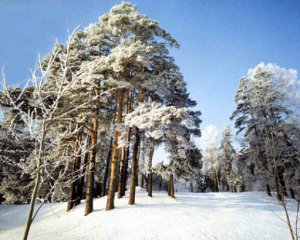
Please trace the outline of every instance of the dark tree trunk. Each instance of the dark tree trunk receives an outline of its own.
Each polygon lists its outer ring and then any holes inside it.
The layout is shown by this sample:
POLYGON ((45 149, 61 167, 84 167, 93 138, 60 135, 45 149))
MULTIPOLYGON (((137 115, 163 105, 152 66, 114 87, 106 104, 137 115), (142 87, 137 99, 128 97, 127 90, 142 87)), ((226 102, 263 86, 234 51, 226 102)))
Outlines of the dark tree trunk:
POLYGON ((269 184, 267 184, 266 187, 266 191, 269 196, 272 197, 271 190, 269 184))
POLYGON ((81 160, 81 147, 82 137, 82 133, 78 133, 78 134, 75 141, 75 149, 73 162, 72 167, 71 181, 70 192, 70 196, 68 202, 67 211, 69 211, 74 207, 76 206, 76 201, 78 197, 78 188, 79 176, 79 172, 81 160))
MULTIPOLYGON (((120 134, 118 130, 115 134, 113 147, 111 165, 110 175, 110 179, 108 193, 106 208, 106 210, 109 210, 114 209, 114 200, 116 188, 115 189, 116 184, 116 180, 118 165, 118 155, 119 151, 118 146, 118 141, 120 134)), ((118 96, 117 103, 118 101, 117 112, 117 123, 120 124, 122 123, 123 102, 123 89, 119 89, 118 92, 118 96)))
POLYGON ((138 186, 138 180, 139 166, 140 151, 140 140, 139 142, 137 154, 136 167, 136 172, 135 185, 138 186))
POLYGON ((94 198, 99 197, 102 191, 102 184, 100 182, 96 182, 95 184, 94 195, 93 196, 94 198))
POLYGON ((290 192, 292 200, 293 199, 295 199, 295 194, 293 189, 291 188, 290 187, 290 192))
MULTIPOLYGON (((78 198, 76 200, 76 205, 80 204, 83 194, 84 183, 85 177, 87 166, 89 156, 89 152, 87 151, 84 154, 81 165, 82 166, 81 168, 80 177, 78 183, 78 188, 77 186, 78 192, 78 198)), ((87 141, 86 146, 87 150, 90 147, 90 137, 87 137, 87 141)))
POLYGON ((128 205, 134 205, 135 203, 135 190, 136 186, 137 170, 138 152, 138 150, 140 142, 140 136, 138 128, 135 127, 135 136, 133 148, 132 163, 132 167, 130 183, 130 192, 128 205))
MULTIPOLYGON (((125 196, 126 186, 126 184, 128 176, 128 167, 129 157, 130 151, 130 147, 128 146, 126 150, 126 156, 124 164, 124 177, 123 175, 124 180, 124 184, 122 186, 122 195, 125 196)), ((131 133, 131 128, 130 131, 131 133)))
POLYGON ((153 185, 152 187, 153 183, 152 172, 150 173, 148 173, 148 182, 147 186, 148 190, 148 196, 151 197, 152 197, 152 191, 153 185))
POLYGON ((191 179, 189 182, 189 191, 192 192, 193 192, 193 183, 191 179))
POLYGON ((119 172, 118 177, 118 198, 122 198, 123 197, 122 193, 123 185, 126 184, 122 181, 124 180, 123 174, 125 167, 126 150, 126 147, 124 146, 123 145, 122 150, 120 164, 119 172))
POLYGON ((169 179, 167 183, 168 184, 167 187, 168 196, 170 196, 171 191, 170 180, 170 176, 169 179))
POLYGON ((158 184, 159 188, 159 192, 160 191, 162 190, 162 186, 163 182, 162 176, 159 176, 159 186, 158 184))
POLYGON ((112 151, 112 147, 113 139, 111 136, 110 142, 108 154, 106 162, 104 177, 104 178, 102 186, 101 197, 105 196, 107 192, 107 183, 110 166, 110 163, 112 151))
MULTIPOLYGON (((123 196, 125 196, 126 186, 127 179, 128 173, 128 165, 130 149, 131 132, 132 132, 131 128, 128 128, 126 133, 128 146, 126 148, 125 153, 124 166, 122 170, 121 179, 122 177, 121 194, 123 196)), ((129 100, 127 106, 127 112, 129 113, 133 111, 134 95, 134 90, 130 93, 129 94, 129 100)))
POLYGON ((147 183, 148 182, 147 186, 148 190, 148 196, 151 197, 152 197, 153 181, 152 176, 153 178, 152 173, 152 164, 154 152, 154 139, 151 139, 151 143, 150 147, 148 163, 148 179, 147 183))
MULTIPOLYGON (((123 195, 123 192, 124 186, 126 182, 125 175, 125 161, 127 153, 126 152, 127 148, 126 146, 122 146, 120 165, 120 168, 118 174, 118 198, 120 198, 124 196, 125 195, 125 191, 123 195)), ((130 111, 131 101, 131 97, 130 92, 128 92, 126 100, 126 113, 127 115, 130 111)), ((126 139, 128 142, 129 144, 130 138, 130 129, 129 127, 126 131, 126 139)))
POLYGON ((277 194, 278 201, 282 201, 282 198, 287 195, 285 183, 283 177, 283 169, 279 167, 275 167, 274 171, 275 179, 275 186, 277 194))
POLYGON ((218 177, 218 173, 215 173, 215 177, 213 182, 214 184, 214 190, 215 192, 219 192, 219 184, 218 177))
POLYGON ((286 185, 284 179, 284 168, 280 167, 282 168, 279 168, 278 172, 279 176, 279 181, 280 187, 282 190, 283 195, 286 196, 287 196, 287 192, 286 185))
MULTIPOLYGON (((98 120, 96 116, 93 120, 93 128, 91 140, 91 146, 87 171, 87 182, 86 199, 85 216, 92 212, 93 210, 93 206, 94 186, 94 173, 95 169, 96 149, 97 140, 98 124, 98 120)), ((97 117, 99 112, 99 108, 98 107, 96 111, 96 115, 97 117)))
POLYGON ((170 174, 169 181, 169 195, 171 198, 175 198, 174 184, 173 175, 174 174, 170 174))
POLYGON ((145 174, 141 173, 141 187, 144 188, 144 175, 145 174))

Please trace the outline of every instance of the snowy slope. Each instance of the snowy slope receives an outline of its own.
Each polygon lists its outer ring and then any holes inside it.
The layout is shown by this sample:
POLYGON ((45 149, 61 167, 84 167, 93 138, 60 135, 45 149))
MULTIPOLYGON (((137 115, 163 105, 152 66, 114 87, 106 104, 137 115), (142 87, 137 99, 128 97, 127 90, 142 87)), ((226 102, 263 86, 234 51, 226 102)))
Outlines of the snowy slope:
MULTIPOLYGON (((84 203, 69 213, 65 213, 66 203, 50 204, 43 206, 37 218, 33 224, 29 239, 36 240, 94 240, 109 239, 152 240, 158 239, 167 240, 185 239, 189 240, 196 239, 225 239, 241 240, 245 239, 274 240, 281 240, 290 239, 288 231, 284 221, 284 213, 281 207, 277 205, 275 201, 260 192, 230 193, 177 193, 175 200, 167 197, 165 192, 154 192, 154 198, 147 197, 144 189, 138 189, 135 207, 127 205, 128 198, 116 199, 116 209, 109 211, 104 210, 106 198, 96 199, 94 203, 95 211, 87 217, 83 217, 84 203)), ((21 239, 23 228, 28 208, 27 204, 17 206, 0 206, 0 240, 6 240, 21 239)), ((295 216, 295 203, 290 203, 290 207, 294 222, 295 216)))

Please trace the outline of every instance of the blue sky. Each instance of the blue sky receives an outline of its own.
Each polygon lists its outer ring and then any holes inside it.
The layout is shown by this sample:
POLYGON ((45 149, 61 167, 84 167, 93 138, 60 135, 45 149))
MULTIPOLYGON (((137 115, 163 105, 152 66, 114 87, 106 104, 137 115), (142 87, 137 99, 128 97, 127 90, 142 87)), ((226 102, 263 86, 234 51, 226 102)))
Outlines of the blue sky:
MULTIPOLYGON (((207 1, 197 0, 138 0, 130 2, 137 4, 141 12, 156 20, 179 41, 181 49, 171 51, 185 78, 191 95, 198 103, 198 109, 202 111, 203 128, 212 123, 221 129, 225 123, 229 123, 229 118, 234 108, 234 97, 238 84, 239 78, 247 73, 247 70, 260 62, 274 62, 283 67, 300 70, 300 1, 251 0, 231 1, 211 0, 207 1)), ((30 75, 29 69, 34 67, 38 53, 43 54, 47 53, 53 45, 55 39, 66 41, 67 29, 71 29, 80 24, 84 27, 93 22, 97 21, 98 17, 108 11, 113 5, 122 2, 115 0, 42 0, 0 0, 0 66, 5 66, 8 81, 12 84, 24 83, 30 75)))

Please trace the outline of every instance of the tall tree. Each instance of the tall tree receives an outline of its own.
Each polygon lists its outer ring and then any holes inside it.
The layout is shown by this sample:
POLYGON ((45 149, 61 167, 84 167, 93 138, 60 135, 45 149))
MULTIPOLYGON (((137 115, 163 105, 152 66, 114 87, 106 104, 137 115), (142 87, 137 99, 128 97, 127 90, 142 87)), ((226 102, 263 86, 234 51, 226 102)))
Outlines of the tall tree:
POLYGON ((282 68, 274 64, 266 64, 261 63, 254 68, 249 70, 248 76, 241 79, 240 88, 236 96, 237 108, 232 117, 236 119, 235 122, 237 129, 244 134, 244 148, 246 148, 242 153, 247 154, 240 158, 252 165, 252 172, 256 177, 258 183, 263 186, 265 185, 270 195, 270 188, 276 191, 278 198, 286 213, 288 225, 293 239, 294 235, 288 214, 285 197, 289 186, 293 190, 293 183, 297 182, 296 171, 299 167, 299 152, 294 141, 299 135, 299 127, 294 124, 291 119, 294 114, 293 110, 288 103, 293 100, 289 93, 289 89, 297 85, 297 80, 296 71, 282 68))
POLYGON ((228 191, 230 186, 228 181, 230 176, 233 171, 233 164, 235 156, 235 150, 232 144, 232 136, 229 125, 225 125, 224 128, 221 139, 220 144, 220 152, 219 156, 220 166, 220 185, 221 191, 228 191))

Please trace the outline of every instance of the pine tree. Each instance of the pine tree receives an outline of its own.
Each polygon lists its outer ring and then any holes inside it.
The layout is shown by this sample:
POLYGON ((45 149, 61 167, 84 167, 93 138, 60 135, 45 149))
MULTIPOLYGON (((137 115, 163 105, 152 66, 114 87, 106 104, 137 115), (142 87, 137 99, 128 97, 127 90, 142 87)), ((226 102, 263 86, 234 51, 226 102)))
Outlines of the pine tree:
POLYGON ((298 182, 295 178, 297 169, 299 168, 299 151, 293 141, 298 134, 299 130, 298 126, 292 123, 291 119, 294 114, 288 103, 292 100, 289 94, 289 87, 297 85, 296 75, 296 71, 282 68, 274 64, 266 64, 261 63, 254 68, 249 70, 247 77, 242 78, 239 90, 236 97, 237 108, 232 117, 236 119, 235 123, 238 130, 244 134, 244 147, 241 158, 252 167, 251 173, 255 175, 260 185, 265 185, 269 195, 271 195, 271 189, 276 191, 279 202, 283 207, 286 213, 288 225, 293 239, 294 237, 286 205, 285 197, 288 193, 287 191, 288 187, 293 188, 290 182, 298 182))
POLYGON ((220 164, 220 190, 223 191, 227 191, 231 188, 232 190, 233 188, 234 187, 229 185, 229 177, 233 178, 233 163, 235 156, 235 151, 232 144, 232 135, 230 129, 228 125, 226 125, 225 124, 220 143, 220 152, 219 156, 220 164))

